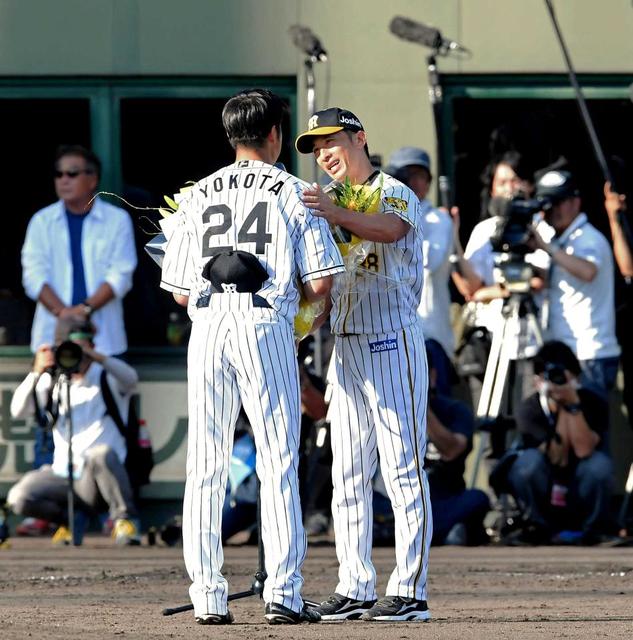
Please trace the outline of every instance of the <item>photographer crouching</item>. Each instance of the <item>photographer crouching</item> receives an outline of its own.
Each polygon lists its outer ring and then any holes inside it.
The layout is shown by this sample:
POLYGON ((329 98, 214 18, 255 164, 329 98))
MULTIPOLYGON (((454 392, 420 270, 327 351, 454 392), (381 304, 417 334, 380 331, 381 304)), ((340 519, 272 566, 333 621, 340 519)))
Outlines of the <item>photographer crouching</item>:
POLYGON ((511 491, 522 511, 525 521, 524 529, 514 532, 515 541, 534 544, 546 544, 551 542, 590 543, 598 541, 601 535, 610 533, 609 504, 612 493, 613 463, 608 455, 607 428, 607 403, 600 395, 580 383, 581 367, 571 349, 561 342, 553 341, 544 344, 535 357, 533 362, 537 392, 523 401, 516 413, 516 422, 523 446, 509 470, 507 481, 511 491))
POLYGON ((94 350, 94 327, 83 320, 60 319, 56 331, 56 349, 44 344, 37 349, 32 370, 14 393, 10 410, 13 418, 26 418, 35 414, 40 425, 46 425, 53 430, 54 450, 52 465, 45 465, 24 475, 8 492, 7 503, 16 514, 44 519, 60 525, 52 542, 71 543, 68 516, 69 449, 68 442, 68 416, 72 416, 72 436, 71 441, 75 503, 75 545, 81 542, 81 530, 87 522, 87 515, 100 511, 106 505, 114 522, 113 537, 118 544, 140 544, 139 530, 131 485, 124 465, 127 451, 125 441, 114 421, 108 413, 102 391, 102 372, 106 371, 106 380, 122 416, 126 419, 129 400, 138 380, 137 371, 119 359, 102 355, 94 350), (70 410, 67 404, 66 388, 62 389, 61 379, 68 375, 70 410))

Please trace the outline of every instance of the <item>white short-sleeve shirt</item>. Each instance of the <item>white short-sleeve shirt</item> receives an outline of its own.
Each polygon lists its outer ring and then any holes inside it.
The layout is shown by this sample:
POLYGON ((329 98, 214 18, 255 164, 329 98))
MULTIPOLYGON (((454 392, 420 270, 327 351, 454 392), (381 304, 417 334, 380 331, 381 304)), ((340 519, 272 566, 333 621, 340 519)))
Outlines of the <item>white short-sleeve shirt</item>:
POLYGON ((427 199, 421 202, 423 214, 422 225, 424 237, 423 244, 424 266, 424 285, 418 310, 423 322, 423 328, 425 339, 434 339, 441 345, 450 359, 454 353, 454 335, 450 320, 450 300, 449 281, 451 268, 450 258, 453 236, 453 225, 449 214, 439 209, 433 208, 427 199))
POLYGON ((561 236, 553 240, 552 244, 561 248, 567 253, 589 261, 597 266, 597 274, 591 282, 586 282, 575 277, 554 262, 550 269, 550 279, 548 296, 549 306, 547 338, 563 341, 574 351, 579 360, 589 360, 598 358, 617 357, 620 353, 615 331, 614 284, 614 269, 611 248, 606 238, 589 223, 585 214, 581 212, 561 236))

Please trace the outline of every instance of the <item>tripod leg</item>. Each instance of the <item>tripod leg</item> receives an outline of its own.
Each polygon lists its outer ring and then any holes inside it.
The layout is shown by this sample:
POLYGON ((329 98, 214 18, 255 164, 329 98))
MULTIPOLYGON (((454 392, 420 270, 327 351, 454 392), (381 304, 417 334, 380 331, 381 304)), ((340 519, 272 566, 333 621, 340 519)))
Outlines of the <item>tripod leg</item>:
POLYGON ((504 336, 504 341, 499 358, 499 362, 497 368, 497 374, 495 378, 495 383, 492 391, 488 415, 491 418, 498 418, 506 387, 510 360, 510 351, 512 346, 512 342, 507 330, 508 325, 506 321, 506 330, 504 336))
POLYGON ((478 404, 476 414, 477 418, 483 418, 488 416, 491 395, 494 387, 497 368, 504 340, 505 328, 505 320, 500 331, 493 334, 493 338, 484 376, 484 379, 478 404))
POLYGON ((194 609, 193 604, 189 604, 170 608, 166 608, 162 610, 162 616, 170 616, 175 614, 193 610, 194 609))
MULTIPOLYGON (((491 410, 491 406, 492 398, 495 388, 499 386, 499 378, 498 371, 503 353, 507 330, 507 322, 504 317, 499 331, 493 334, 493 339, 484 377, 484 381, 477 409, 477 420, 488 419, 491 417, 496 417, 491 410)), ((485 452, 489 445, 490 436, 488 432, 479 430, 479 441, 476 449, 469 485, 471 488, 475 486, 481 461, 485 452)))
POLYGON ((536 343, 539 347, 543 345, 543 340, 541 328, 537 319, 533 312, 529 312, 527 315, 527 321, 528 329, 531 334, 535 336, 536 343))

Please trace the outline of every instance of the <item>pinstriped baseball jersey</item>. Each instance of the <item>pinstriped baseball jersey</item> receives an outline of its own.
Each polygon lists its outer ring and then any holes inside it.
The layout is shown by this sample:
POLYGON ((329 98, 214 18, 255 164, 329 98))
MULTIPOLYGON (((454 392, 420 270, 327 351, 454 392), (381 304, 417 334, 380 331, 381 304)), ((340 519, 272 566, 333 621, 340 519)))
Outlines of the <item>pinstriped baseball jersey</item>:
POLYGON ((266 603, 277 603, 299 612, 302 607, 300 571, 306 548, 298 490, 297 465, 300 423, 299 380, 292 322, 298 303, 297 277, 305 282, 345 270, 326 222, 310 213, 299 199, 305 184, 287 173, 260 161, 237 161, 197 183, 180 204, 176 226, 169 235, 162 270, 161 287, 190 297, 190 302, 208 294, 207 306, 195 312, 188 352, 188 407, 189 411, 187 473, 183 511, 183 554, 191 581, 190 594, 196 616, 227 611, 228 584, 222 573, 222 507, 224 503, 233 433, 240 405, 244 408, 254 434, 257 451, 257 471, 261 484, 262 513, 261 518, 267 577, 263 594, 266 603), (204 268, 214 254, 238 249, 256 256, 268 276, 257 293, 257 306, 252 293, 238 292, 236 283, 221 283, 224 292, 211 292, 211 283, 202 276, 204 268))
POLYGON ((394 512, 396 565, 387 585, 386 595, 426 600, 426 581, 432 525, 428 482, 423 468, 426 440, 427 368, 421 321, 417 313, 423 282, 422 213, 418 199, 412 191, 390 176, 382 174, 371 180, 371 187, 382 185, 382 212, 395 214, 410 224, 410 229, 402 239, 392 243, 372 243, 361 269, 340 279, 333 290, 333 331, 336 335, 331 367, 332 396, 328 414, 331 424, 333 493, 332 506, 337 554, 340 565, 336 593, 357 600, 374 600, 376 596, 376 573, 371 560, 372 521, 372 482, 379 455, 382 474, 394 512))
POLYGON ((371 560, 372 512, 372 479, 375 473, 379 454, 382 474, 394 512, 396 565, 387 585, 386 594, 425 600, 427 596, 426 580, 432 531, 432 519, 428 481, 423 467, 426 445, 427 366, 420 320, 397 333, 336 336, 329 377, 333 385, 328 414, 331 424, 333 496, 332 507, 337 553, 340 564, 336 592, 353 599, 372 600, 376 598, 376 572, 371 560))
POLYGON ((282 170, 260 161, 243 160, 223 168, 197 183, 181 202, 178 210, 179 223, 169 238, 162 268, 161 287, 172 292, 190 296, 194 301, 209 292, 209 282, 202 277, 203 267, 213 254, 219 250, 240 249, 254 254, 266 269, 269 278, 258 293, 279 315, 292 321, 296 314, 299 298, 296 276, 304 282, 344 271, 341 257, 324 220, 313 215, 302 203, 300 197, 307 184, 282 170))
POLYGON ((377 188, 382 182, 381 213, 393 213, 410 224, 410 230, 404 237, 394 243, 370 243, 368 254, 360 269, 355 274, 335 281, 332 291, 333 307, 331 317, 332 332, 336 334, 372 334, 394 332, 417 322, 417 309, 420 302, 423 280, 422 231, 423 216, 419 201, 411 190, 391 176, 381 172, 371 182, 370 187, 377 188))

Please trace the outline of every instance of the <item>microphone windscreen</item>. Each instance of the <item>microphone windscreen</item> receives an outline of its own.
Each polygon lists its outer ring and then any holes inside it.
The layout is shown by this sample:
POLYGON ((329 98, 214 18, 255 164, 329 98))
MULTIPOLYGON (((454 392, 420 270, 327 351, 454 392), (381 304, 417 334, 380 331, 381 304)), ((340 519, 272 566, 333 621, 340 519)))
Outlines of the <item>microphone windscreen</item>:
POLYGON ((392 20, 390 24, 390 30, 395 35, 403 39, 433 48, 439 48, 442 43, 441 33, 436 29, 397 15, 392 20))
POLYGON ((319 45, 317 38, 309 29, 300 25, 294 25, 289 28, 289 33, 293 39, 293 44, 306 53, 311 54, 319 45))

